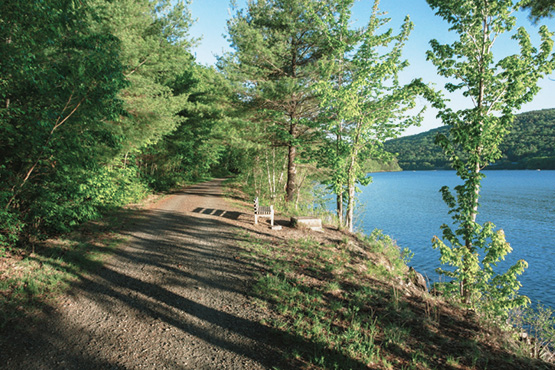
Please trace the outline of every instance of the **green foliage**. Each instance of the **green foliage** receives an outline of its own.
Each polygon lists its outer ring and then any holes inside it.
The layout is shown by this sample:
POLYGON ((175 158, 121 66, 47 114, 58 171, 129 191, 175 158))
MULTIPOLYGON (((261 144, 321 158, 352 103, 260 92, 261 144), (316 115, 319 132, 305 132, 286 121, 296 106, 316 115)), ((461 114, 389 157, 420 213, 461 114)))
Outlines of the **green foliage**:
POLYGON ((526 0, 522 2, 522 7, 530 11, 530 16, 533 20, 537 21, 541 18, 552 18, 555 11, 555 1, 551 0, 526 0))
MULTIPOLYGON (((546 109, 546 110, 526 112, 516 115, 509 132, 499 147, 502 157, 494 163, 488 165, 487 169, 555 169, 555 114, 555 109, 546 109)), ((449 127, 442 127, 419 134, 385 141, 385 150, 396 155, 400 167, 404 170, 429 170, 452 169, 448 157, 435 142, 435 137, 439 134, 447 134, 449 127)), ((459 156, 465 156, 462 152, 459 156)))
POLYGON ((231 116, 232 105, 230 100, 233 95, 230 83, 222 75, 212 68, 208 68, 200 66, 193 66, 184 73, 178 76, 170 85, 173 91, 179 92, 183 91, 189 94, 187 103, 183 105, 179 115, 182 119, 174 131, 155 144, 149 146, 144 149, 140 164, 143 175, 156 190, 166 190, 184 181, 194 181, 210 175, 216 169, 220 170, 220 175, 228 175, 235 167, 231 153, 237 145, 235 141, 237 137, 236 127, 231 116))
POLYGON ((385 142, 384 145, 385 150, 395 155, 398 161, 400 167, 404 170, 424 170, 451 169, 450 163, 448 157, 439 146, 435 144, 435 138, 439 132, 444 133, 448 131, 448 127, 441 127, 426 132, 415 135, 392 139, 385 142))
MULTIPOLYGON (((3 255, 5 250, 8 249, 17 242, 20 233, 25 225, 20 219, 18 214, 12 210, 2 207, 0 210, 0 257, 3 255)), ((2 192, 0 195, 0 204, 7 204, 12 195, 10 192, 2 192)))
POLYGON ((187 118, 180 114, 189 102, 189 86, 179 83, 192 67, 192 58, 186 49, 192 44, 187 35, 191 21, 186 2, 134 0, 76 2, 72 0, 34 1, 14 1, 0 4, 0 53, 11 57, 0 59, 0 98, 0 245, 13 246, 22 237, 28 238, 66 231, 79 223, 98 217, 104 210, 133 201, 146 194, 147 189, 141 176, 146 172, 141 166, 144 147, 155 145, 187 118))
POLYGON ((104 31, 114 34, 121 41, 121 51, 119 59, 125 69, 124 73, 129 84, 118 94, 124 103, 125 113, 119 120, 118 125, 124 139, 121 151, 125 153, 134 151, 156 143, 163 137, 173 131, 183 119, 178 113, 184 108, 188 98, 188 91, 184 89, 172 89, 174 81, 190 70, 192 57, 186 48, 191 44, 185 37, 192 21, 183 1, 178 1, 173 4, 166 0, 151 1, 147 0, 129 0, 107 1, 102 0, 99 7, 107 20, 102 24, 104 31))
POLYGON ((332 172, 328 183, 340 199, 346 192, 347 202, 346 225, 352 232, 354 223, 353 216, 355 202, 356 184, 367 185, 371 180, 361 164, 368 158, 382 159, 387 155, 383 149, 383 143, 386 139, 398 136, 406 127, 420 123, 421 115, 410 117, 407 112, 415 107, 415 96, 427 89, 418 79, 403 87, 399 82, 398 73, 408 66, 408 61, 401 59, 402 50, 413 26, 407 16, 397 36, 391 29, 379 32, 390 20, 380 17, 378 7, 379 1, 375 1, 372 15, 366 27, 362 30, 350 30, 348 26, 350 21, 350 12, 346 11, 335 13, 331 9, 327 19, 331 20, 326 35, 328 40, 336 40, 331 44, 334 48, 331 57, 323 60, 320 64, 323 71, 323 78, 317 85, 317 90, 321 97, 320 105, 322 109, 324 138, 325 143, 321 151, 322 161, 332 172))
POLYGON ((391 172, 402 171, 396 159, 387 158, 382 160, 371 159, 367 159, 366 161, 362 163, 363 170, 368 173, 379 172, 391 172))
MULTIPOLYGON (((303 150, 312 144, 315 133, 313 129, 316 121, 317 102, 313 89, 314 83, 322 78, 316 66, 317 62, 330 53, 329 46, 323 36, 321 28, 313 19, 325 15, 328 9, 335 9, 338 1, 330 0, 318 2, 308 0, 262 1, 250 1, 245 10, 237 10, 233 17, 228 23, 228 35, 233 51, 221 58, 219 66, 231 80, 236 81, 236 92, 239 97, 236 106, 244 112, 249 123, 244 127, 246 131, 245 136, 250 138, 249 148, 253 154, 248 163, 260 166, 256 171, 268 170, 268 176, 272 177, 280 168, 266 166, 271 160, 263 157, 267 153, 283 155, 287 162, 285 176, 285 198, 287 202, 293 202, 298 194, 298 188, 303 179, 297 178, 297 166, 303 150), (281 150, 273 151, 273 148, 287 148, 286 152, 281 150)), ((275 181, 271 180, 269 184, 271 194, 279 191, 275 181)), ((282 163, 281 158, 273 162, 282 163)))
POLYGON ((37 229, 43 224, 40 214, 52 212, 59 214, 61 205, 55 192, 66 184, 73 185, 82 178, 84 173, 106 158, 117 145, 113 127, 107 120, 116 118, 121 112, 122 105, 116 94, 125 84, 119 59, 119 42, 112 34, 97 32, 99 18, 91 4, 77 4, 73 7, 71 1, 60 0, 51 2, 25 1, 1 4, 0 39, 5 40, 0 45, 0 53, 11 57, 0 60, 0 68, 3 72, 0 96, 2 103, 0 110, 0 147, 1 167, 0 191, 3 195, 1 207, 8 216, 0 221, 4 241, 16 242, 19 231, 37 229))
POLYGON ((553 353, 551 353, 555 345, 555 312, 552 308, 537 304, 537 306, 520 308, 511 311, 509 323, 522 332, 528 332, 531 337, 529 340, 522 340, 522 346, 535 357, 542 358, 548 361, 553 361, 553 353))
POLYGON ((484 176, 481 170, 501 157, 499 147, 513 120, 513 111, 530 101, 538 90, 537 83, 540 78, 554 69, 552 34, 545 27, 541 27, 539 32, 542 42, 538 49, 532 46, 529 36, 524 28, 519 28, 512 38, 520 45, 520 53, 508 56, 496 62, 493 53, 493 47, 498 35, 513 30, 516 20, 512 14, 518 6, 506 1, 479 1, 453 2, 441 0, 427 0, 431 7, 451 25, 450 29, 458 34, 459 40, 450 45, 443 45, 434 39, 430 42, 432 49, 427 55, 437 68, 440 75, 455 79, 444 87, 449 91, 463 90, 463 96, 471 98, 474 108, 454 111, 438 100, 432 102, 439 111, 438 115, 449 128, 449 134, 438 134, 435 142, 445 151, 458 175, 465 183, 456 187, 453 195, 448 187, 441 188, 443 199, 449 207, 456 227, 455 232, 447 225, 442 225, 443 241, 435 236, 433 246, 441 250, 441 262, 455 267, 455 271, 438 270, 460 284, 460 293, 465 303, 481 308, 483 313, 502 322, 507 316, 510 309, 529 302, 528 298, 517 295, 520 284, 517 279, 527 266, 526 261, 519 261, 502 274, 494 273, 494 268, 511 250, 501 230, 494 233, 494 225, 488 222, 482 226, 475 221, 478 211, 481 181, 484 176))
MULTIPOLYGON (((392 267, 391 271, 385 270, 384 273, 388 276, 402 276, 406 271, 406 267, 414 255, 408 248, 401 249, 390 236, 384 234, 382 230, 374 229, 368 236, 364 236, 363 239, 370 251, 383 255, 387 259, 387 263, 392 267)), ((372 265, 374 263, 369 261, 372 265)))
MULTIPOLYGON (((495 231, 493 223, 487 223, 482 227, 476 224, 472 231, 472 235, 465 235, 465 243, 468 239, 472 245, 473 249, 466 248, 459 239, 446 225, 442 225, 444 242, 435 236, 432 245, 441 251, 440 261, 443 265, 454 267, 454 270, 446 270, 439 267, 438 272, 456 281, 464 281, 467 286, 473 286, 470 290, 469 302, 489 319, 501 325, 505 325, 510 311, 517 307, 528 305, 530 301, 527 297, 516 294, 521 286, 517 279, 529 265, 524 260, 520 260, 503 274, 497 273, 493 270, 512 250, 504 235, 503 230, 495 231), (464 265, 460 261, 465 261, 464 265), (477 252, 481 251, 482 255, 477 252)), ((443 288, 449 295, 456 295, 461 293, 459 286, 452 284, 446 284, 443 288)))
POLYGON ((510 132, 500 146, 500 149, 503 154, 502 158, 493 166, 489 168, 543 169, 555 169, 555 146, 553 143, 555 139, 555 109, 534 111, 517 115, 513 124, 510 132))

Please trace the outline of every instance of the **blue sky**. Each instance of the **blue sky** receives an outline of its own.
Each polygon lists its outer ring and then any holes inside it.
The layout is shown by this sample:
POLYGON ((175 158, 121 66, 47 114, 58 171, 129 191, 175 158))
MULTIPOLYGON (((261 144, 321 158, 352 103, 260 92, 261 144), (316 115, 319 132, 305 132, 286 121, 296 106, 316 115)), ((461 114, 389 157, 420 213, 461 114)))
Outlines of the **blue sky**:
MULTIPOLYGON (((429 41, 434 38, 443 43, 448 43, 455 39, 456 35, 448 31, 448 24, 441 18, 437 17, 424 0, 382 0, 380 4, 380 10, 387 13, 387 17, 391 18, 388 28, 398 30, 405 16, 409 15, 415 26, 404 52, 405 58, 409 60, 410 66, 403 73, 403 79, 407 82, 419 76, 425 81, 433 83, 439 88, 443 87, 446 81, 437 75, 435 67, 430 63, 426 61, 425 54, 429 48, 429 41)), ((229 0, 193 0, 190 9, 193 17, 196 21, 191 30, 191 36, 203 38, 193 50, 199 64, 212 65, 216 62, 216 56, 230 49, 225 37, 226 29, 226 21, 232 16, 229 0)), ((540 84, 542 89, 532 102, 523 107, 522 111, 549 108, 555 108, 555 81, 544 79, 540 84)), ((373 0, 360 0, 355 3, 353 10, 353 19, 361 25, 366 23, 370 16, 373 0)), ((435 116, 437 112, 428 107, 422 126, 410 128, 405 135, 409 135, 425 131, 443 124, 435 116)), ((507 36, 499 39, 494 48, 496 55, 502 56, 516 52, 516 43, 507 36)), ((536 45, 539 45, 537 35, 538 25, 531 24, 527 17, 527 13, 518 12, 518 26, 526 27, 536 45)), ((453 106, 459 108, 469 107, 470 102, 459 95, 449 95, 453 106)), ((551 29, 555 30, 555 20, 549 20, 545 22, 551 29)), ((237 0, 238 5, 242 8, 246 0, 237 0)), ((551 74, 550 78, 555 79, 555 74, 551 74)))

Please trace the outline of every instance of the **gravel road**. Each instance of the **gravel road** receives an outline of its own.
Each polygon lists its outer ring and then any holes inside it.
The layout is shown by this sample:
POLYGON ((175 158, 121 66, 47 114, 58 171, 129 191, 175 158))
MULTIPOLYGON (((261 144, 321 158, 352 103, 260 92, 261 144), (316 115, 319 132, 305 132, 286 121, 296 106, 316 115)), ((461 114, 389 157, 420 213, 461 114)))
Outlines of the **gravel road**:
POLYGON ((238 228, 242 223, 252 223, 252 216, 230 209, 230 205, 221 196, 221 180, 215 180, 184 189, 131 216, 126 232, 131 240, 116 252, 97 273, 83 277, 47 316, 47 320, 40 326, 12 332, 12 338, 1 341, 0 368, 12 369, 267 369, 279 364, 282 357, 279 344, 273 343, 271 330, 259 322, 266 314, 255 306, 247 294, 251 283, 253 266, 248 265, 238 257, 240 252, 237 248, 238 228))

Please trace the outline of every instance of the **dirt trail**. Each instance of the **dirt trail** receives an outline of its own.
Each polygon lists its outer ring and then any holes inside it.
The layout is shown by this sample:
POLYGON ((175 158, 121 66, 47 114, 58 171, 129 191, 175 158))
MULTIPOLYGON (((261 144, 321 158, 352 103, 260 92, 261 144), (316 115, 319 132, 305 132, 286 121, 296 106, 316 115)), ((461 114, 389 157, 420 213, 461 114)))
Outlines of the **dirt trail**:
POLYGON ((282 354, 273 343, 270 330, 259 323, 264 314, 254 306, 247 295, 254 267, 246 264, 239 258, 237 225, 252 224, 252 216, 231 209, 221 195, 221 180, 215 180, 188 188, 170 196, 146 210, 135 212, 127 231, 131 240, 94 275, 85 277, 73 288, 70 296, 55 307, 43 326, 14 334, 8 343, 2 340, 0 367, 10 369, 265 369, 278 364, 282 354))

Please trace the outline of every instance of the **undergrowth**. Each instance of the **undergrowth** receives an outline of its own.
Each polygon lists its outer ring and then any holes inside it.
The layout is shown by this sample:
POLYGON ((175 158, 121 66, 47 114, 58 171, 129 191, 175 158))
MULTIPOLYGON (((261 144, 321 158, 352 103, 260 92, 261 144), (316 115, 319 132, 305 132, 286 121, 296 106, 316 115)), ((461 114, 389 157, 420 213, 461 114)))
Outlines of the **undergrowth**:
POLYGON ((494 327, 483 326, 468 312, 426 292, 417 291, 406 284, 407 268, 402 259, 409 254, 400 252, 391 239, 377 231, 368 237, 360 238, 345 235, 335 242, 323 243, 312 237, 270 242, 245 233, 242 237, 247 258, 267 267, 258 277, 253 292, 260 306, 275 313, 267 323, 289 348, 287 360, 291 368, 318 369, 501 369, 550 368, 548 364, 525 357, 513 339, 494 327))

